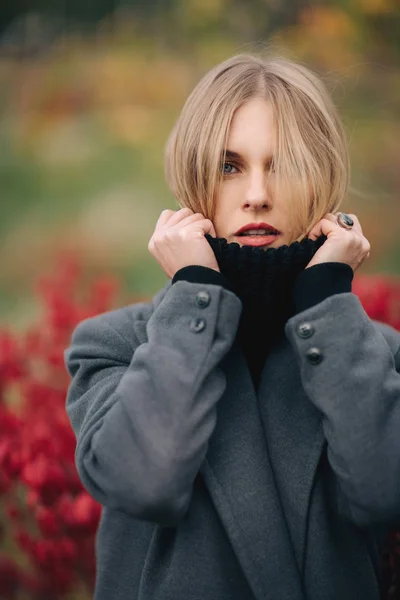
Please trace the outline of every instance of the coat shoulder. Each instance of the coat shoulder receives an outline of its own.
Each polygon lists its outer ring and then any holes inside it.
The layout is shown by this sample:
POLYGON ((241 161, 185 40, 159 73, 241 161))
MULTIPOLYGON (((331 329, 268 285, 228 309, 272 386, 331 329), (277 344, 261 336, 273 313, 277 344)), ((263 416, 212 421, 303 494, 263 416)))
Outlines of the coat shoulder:
POLYGON ((107 360, 112 359, 128 364, 133 353, 140 344, 137 332, 137 324, 151 308, 151 303, 136 303, 110 311, 82 320, 73 330, 69 346, 65 351, 64 356, 67 368, 72 376, 76 367, 82 358, 96 360, 100 357, 107 360))
POLYGON ((149 319, 154 310, 152 301, 147 302, 134 303, 102 314, 95 318, 111 327, 123 337, 128 338, 131 331, 133 332, 136 322, 149 319))
POLYGON ((143 340, 143 335, 141 331, 157 307, 161 302, 171 285, 169 283, 148 301, 133 303, 83 320, 78 324, 72 334, 71 347, 82 345, 90 340, 92 346, 98 344, 98 347, 109 346, 115 347, 119 346, 121 350, 125 347, 125 353, 135 349, 143 340))
POLYGON ((400 332, 393 327, 385 323, 375 320, 371 321, 378 330, 383 335, 392 351, 393 355, 398 357, 400 363, 400 332))

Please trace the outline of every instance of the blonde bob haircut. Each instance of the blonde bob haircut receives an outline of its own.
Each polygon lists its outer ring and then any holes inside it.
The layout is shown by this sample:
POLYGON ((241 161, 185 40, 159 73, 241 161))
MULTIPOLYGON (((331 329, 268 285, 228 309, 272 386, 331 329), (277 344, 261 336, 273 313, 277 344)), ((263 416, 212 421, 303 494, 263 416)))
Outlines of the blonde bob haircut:
POLYGON ((226 146, 231 122, 236 110, 252 97, 261 97, 271 104, 276 126, 276 136, 274 157, 275 193, 283 194, 289 204, 291 242, 302 240, 315 223, 327 213, 337 211, 347 192, 350 170, 347 141, 335 107, 322 81, 306 67, 284 58, 264 58, 249 54, 239 54, 215 66, 202 78, 188 98, 170 135, 165 148, 165 167, 167 183, 181 207, 188 207, 212 220, 215 213, 215 202, 223 176, 222 166, 225 161, 226 146))

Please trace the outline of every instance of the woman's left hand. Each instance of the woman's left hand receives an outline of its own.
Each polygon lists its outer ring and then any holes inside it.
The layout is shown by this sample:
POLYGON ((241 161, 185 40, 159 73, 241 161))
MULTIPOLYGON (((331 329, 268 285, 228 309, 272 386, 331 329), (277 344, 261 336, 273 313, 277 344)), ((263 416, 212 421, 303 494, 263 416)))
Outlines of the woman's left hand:
POLYGON ((308 234, 308 238, 315 240, 322 235, 327 236, 327 240, 316 253, 311 261, 306 268, 325 262, 342 262, 347 264, 355 271, 364 261, 370 254, 370 242, 364 237, 360 223, 357 217, 353 214, 348 215, 353 219, 354 224, 350 230, 345 229, 338 224, 336 215, 332 213, 327 213, 312 229, 308 234))

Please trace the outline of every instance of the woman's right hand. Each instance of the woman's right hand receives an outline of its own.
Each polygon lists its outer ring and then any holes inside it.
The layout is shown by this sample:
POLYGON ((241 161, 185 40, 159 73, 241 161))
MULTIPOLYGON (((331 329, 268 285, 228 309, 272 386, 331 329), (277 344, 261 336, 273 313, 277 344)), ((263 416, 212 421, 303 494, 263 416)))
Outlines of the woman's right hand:
POLYGON ((194 213, 190 208, 183 208, 177 211, 169 210, 163 210, 158 220, 154 231, 148 245, 148 250, 161 266, 168 277, 172 279, 176 272, 185 266, 194 265, 200 265, 211 268, 219 272, 219 268, 213 251, 205 236, 206 232, 216 238, 215 230, 211 220, 207 219, 201 213, 194 213))

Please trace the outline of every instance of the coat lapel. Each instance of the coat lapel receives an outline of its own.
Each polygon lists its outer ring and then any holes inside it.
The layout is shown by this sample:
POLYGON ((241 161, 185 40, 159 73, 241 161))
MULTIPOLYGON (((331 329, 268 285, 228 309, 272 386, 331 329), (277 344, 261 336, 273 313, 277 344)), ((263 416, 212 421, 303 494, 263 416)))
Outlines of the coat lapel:
MULTIPOLYGON (((269 356, 264 368, 257 397, 244 356, 237 340, 220 364, 227 381, 225 392, 217 404, 217 425, 211 437, 206 457, 201 472, 213 502, 244 572, 257 600, 304 600, 301 580, 304 567, 304 556, 308 506, 315 474, 325 442, 321 424, 321 415, 304 393, 295 356, 288 341, 284 340, 269 356)), ((147 318, 134 321, 134 327, 139 343, 147 342, 147 318)))
POLYGON ((304 570, 304 562, 308 508, 312 489, 318 465, 326 443, 322 427, 322 414, 313 404, 304 391, 296 357, 287 339, 283 337, 281 342, 268 357, 264 367, 258 392, 260 411, 264 427, 266 440, 278 490, 288 525, 298 565, 302 574, 304 570))
POLYGON ((227 387, 217 406, 217 424, 210 441, 206 459, 201 470, 207 487, 240 563, 257 600, 304 600, 298 569, 267 453, 264 435, 255 393, 250 374, 239 346, 236 341, 220 365, 226 376, 227 387))

